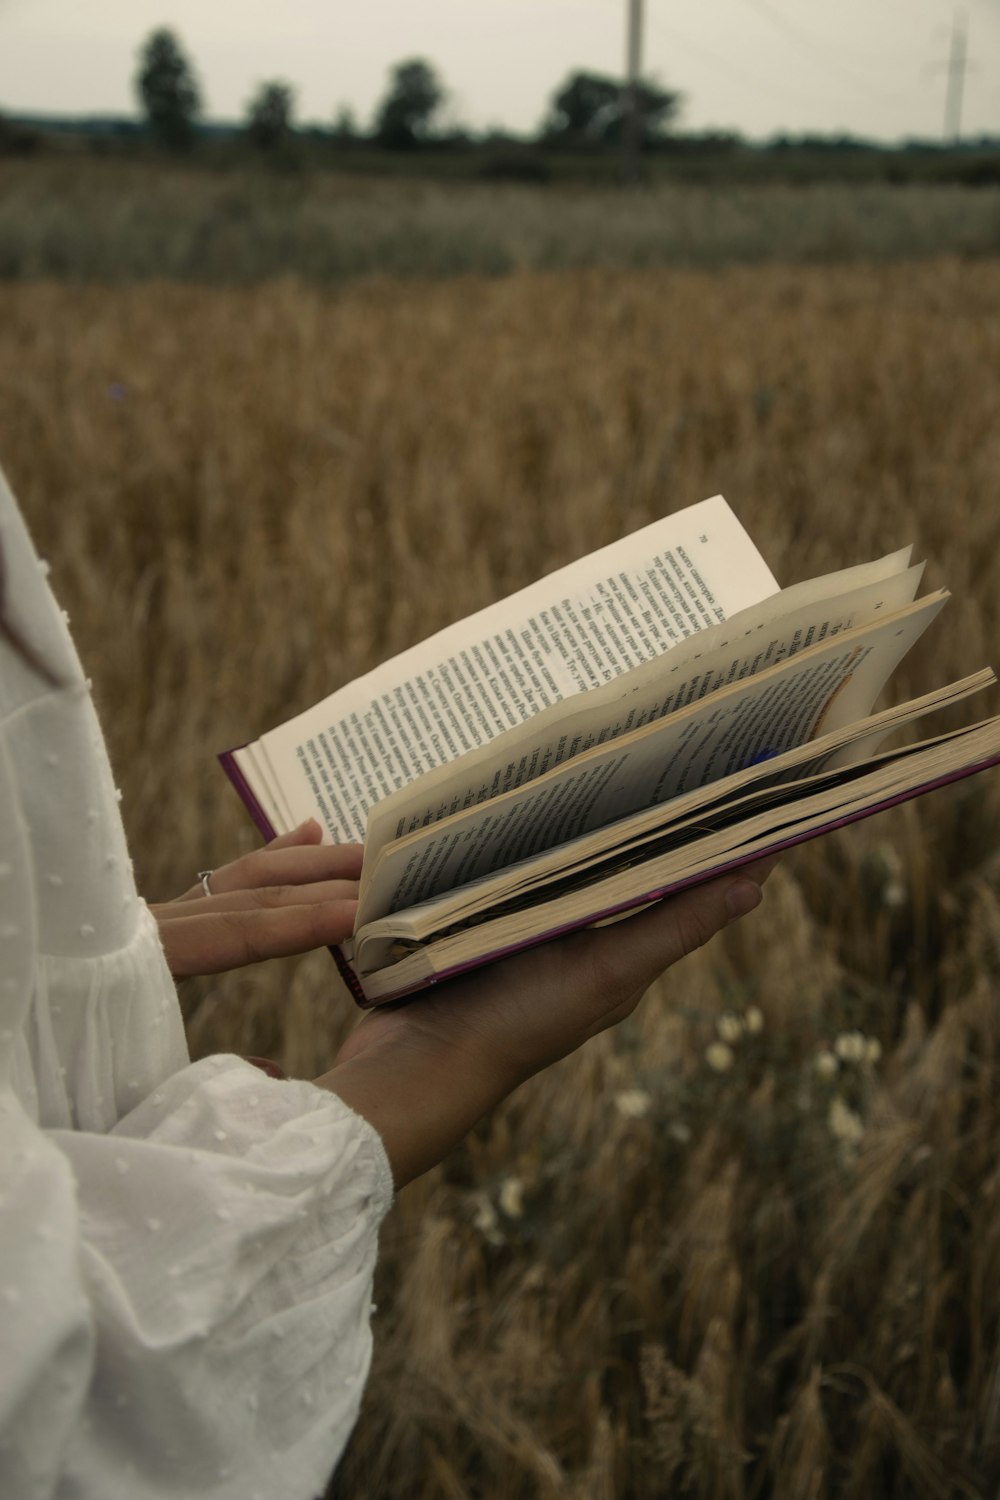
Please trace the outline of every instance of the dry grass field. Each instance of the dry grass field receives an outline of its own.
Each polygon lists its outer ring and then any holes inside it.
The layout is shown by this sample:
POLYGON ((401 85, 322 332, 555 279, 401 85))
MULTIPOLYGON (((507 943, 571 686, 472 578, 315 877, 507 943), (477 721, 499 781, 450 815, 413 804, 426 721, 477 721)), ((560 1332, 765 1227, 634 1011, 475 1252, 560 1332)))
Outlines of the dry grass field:
POLYGON ((227 170, 173 163, 53 155, 36 159, 0 158, 0 279, 66 278, 125 283, 153 276, 222 285, 247 284, 290 273, 323 283, 373 272, 403 276, 506 273, 526 269, 702 267, 782 261, 800 263, 899 260, 946 253, 976 257, 1000 255, 1000 185, 849 183, 835 180, 714 186, 661 182, 637 194, 590 184, 457 183, 420 177, 383 179, 303 169, 287 171, 232 165, 227 170))
MULTIPOLYGON (((373 278, 328 291, 288 279, 240 291, 153 282, 125 289, 26 283, 0 286, 0 451, 70 614, 109 733, 142 888, 160 899, 254 839, 212 753, 256 733, 424 634, 665 511, 724 490, 784 583, 914 541, 956 597, 896 689, 901 695, 996 660, 1000 610, 1000 262, 939 259, 921 264, 693 271, 570 271, 426 282, 373 278)), ((992 1498, 1000 1477, 1000 777, 952 789, 798 852, 772 877, 763 909, 671 975, 628 1024, 522 1089, 440 1169, 402 1194, 385 1227, 377 1293, 375 1364, 359 1428, 331 1492, 339 1500, 664 1500, 992 1498)), ((355 1018, 326 953, 188 987, 192 1048, 265 1053, 306 1077, 326 1067, 355 1018)))

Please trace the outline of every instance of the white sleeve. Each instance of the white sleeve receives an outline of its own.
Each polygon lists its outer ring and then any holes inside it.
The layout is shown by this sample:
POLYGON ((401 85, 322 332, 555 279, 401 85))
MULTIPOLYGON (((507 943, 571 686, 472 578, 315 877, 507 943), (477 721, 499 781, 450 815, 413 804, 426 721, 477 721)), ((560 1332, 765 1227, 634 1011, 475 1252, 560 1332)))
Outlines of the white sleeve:
POLYGON ((39 1129, 9 1090, 0 1094, 0 1181, 5 1227, 0 1258, 0 1314, 7 1329, 0 1369, 0 1491, 5 1497, 73 1495, 74 1500, 198 1496, 308 1500, 323 1489, 356 1419, 371 1350, 371 1288, 378 1226, 393 1196, 388 1163, 377 1133, 335 1096, 309 1083, 273 1080, 239 1058, 209 1057, 174 1074, 107 1134, 39 1129))
POLYGON ((370 1301, 378 1226, 392 1198, 390 1170, 376 1131, 333 1095, 306 1082, 275 1082, 241 1059, 227 1056, 189 1063, 177 999, 153 919, 136 895, 110 764, 79 661, 9 492, 0 477, 0 560, 5 578, 0 635, 0 1495, 5 1500, 253 1500, 311 1500, 324 1486, 355 1420, 370 1356, 370 1301))

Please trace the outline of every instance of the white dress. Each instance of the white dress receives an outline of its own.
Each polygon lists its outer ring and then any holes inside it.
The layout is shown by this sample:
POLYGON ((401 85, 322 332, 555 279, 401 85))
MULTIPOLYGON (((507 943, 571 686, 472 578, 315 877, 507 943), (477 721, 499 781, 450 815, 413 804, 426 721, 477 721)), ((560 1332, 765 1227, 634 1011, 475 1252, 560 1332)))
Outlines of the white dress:
POLYGON ((371 1285, 378 1227, 393 1195, 388 1163, 377 1133, 333 1095, 306 1082, 276 1081, 234 1055, 189 1062, 177 999, 152 916, 137 895, 104 742, 75 650, 8 489, 0 476, 0 544, 5 616, 27 653, 0 634, 0 1495, 105 1500, 209 1496, 237 1500, 308 1500, 322 1490, 355 1422, 370 1357, 371 1285))

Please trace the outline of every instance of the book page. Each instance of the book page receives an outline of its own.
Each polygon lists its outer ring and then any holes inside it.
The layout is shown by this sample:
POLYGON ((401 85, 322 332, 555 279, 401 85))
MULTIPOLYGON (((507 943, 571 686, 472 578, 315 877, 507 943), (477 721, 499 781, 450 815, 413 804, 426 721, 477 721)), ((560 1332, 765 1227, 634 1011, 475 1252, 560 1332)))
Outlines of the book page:
MULTIPOLYGON (((391 961, 400 941, 407 946, 439 940, 470 926, 473 920, 492 920, 548 902, 630 868, 661 859, 675 851, 689 851, 735 825, 764 814, 771 818, 776 829, 798 816, 800 807, 824 796, 831 808, 855 798, 854 784, 879 771, 886 787, 907 780, 906 761, 912 756, 968 733, 961 728, 919 745, 900 748, 863 765, 815 774, 790 783, 759 782, 736 796, 667 821, 640 840, 613 842, 596 858, 580 861, 571 859, 536 880, 520 881, 507 888, 502 874, 460 888, 476 899, 461 904, 458 893, 448 893, 367 925, 355 938, 355 958, 359 974, 369 974, 391 961)), ((524 861, 521 870, 536 862, 524 861)))
POLYGON ((315 815, 335 842, 364 838, 368 809, 423 774, 485 744, 554 704, 612 681, 618 675, 657 657, 677 642, 777 592, 776 581, 725 500, 720 495, 663 519, 564 568, 408 650, 233 755, 253 786, 278 832, 315 815))
POLYGON ((597 746, 523 786, 465 810, 391 844, 381 853, 362 892, 357 926, 483 876, 646 807, 660 803, 858 719, 867 714, 892 671, 939 610, 948 596, 941 591, 879 622, 847 630, 607 744, 597 746))
POLYGON ((387 877, 382 872, 383 850, 408 834, 531 782, 595 746, 620 738, 705 696, 809 649, 811 645, 893 613, 912 601, 923 567, 905 568, 869 582, 871 575, 899 567, 906 553, 785 591, 675 647, 667 656, 640 668, 620 683, 586 696, 578 707, 566 704, 557 719, 545 712, 520 731, 504 736, 501 746, 467 755, 460 762, 427 775, 420 782, 377 805, 368 822, 368 850, 362 880, 359 922, 385 909, 387 877), (820 587, 840 589, 860 577, 863 584, 829 596, 814 597, 820 587))
MULTIPOLYGON (((838 633, 899 610, 914 599, 924 567, 898 568, 904 554, 898 554, 784 591, 674 646, 668 653, 582 698, 579 702, 541 712, 527 724, 504 735, 502 743, 466 754, 458 764, 443 766, 378 804, 368 819, 367 838, 370 854, 376 856, 388 842, 533 780, 594 746, 623 736, 729 684, 756 673, 838 633)), ((362 885, 362 898, 374 869, 370 860, 362 885)))
POLYGON ((364 989, 370 1004, 402 995, 438 977, 442 978, 585 924, 606 921, 668 894, 672 889, 821 833, 941 784, 1000 763, 1000 719, 993 719, 947 736, 947 742, 917 750, 907 760, 860 776, 844 797, 844 789, 817 794, 790 808, 777 827, 771 813, 757 814, 684 849, 675 850, 528 909, 501 916, 422 947, 364 979, 364 989))
MULTIPOLYGON (((985 669, 908 702, 887 709, 672 799, 635 813, 434 898, 358 928, 357 939, 362 945, 369 935, 398 934, 422 938, 439 926, 484 912, 531 889, 574 874, 621 854, 640 852, 693 817, 715 818, 721 809, 731 807, 759 791, 785 793, 818 776, 841 775, 863 759, 867 770, 885 737, 911 725, 924 716, 947 707, 997 682, 993 671, 985 669)), ((932 743, 932 739, 879 754, 879 762, 905 756, 932 743)))

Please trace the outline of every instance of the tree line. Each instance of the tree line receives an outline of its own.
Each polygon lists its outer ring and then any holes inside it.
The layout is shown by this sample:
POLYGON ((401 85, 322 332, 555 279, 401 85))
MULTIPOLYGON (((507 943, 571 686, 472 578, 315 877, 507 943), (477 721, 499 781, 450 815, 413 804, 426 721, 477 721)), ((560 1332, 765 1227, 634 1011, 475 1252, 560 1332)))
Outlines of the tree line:
MULTIPOLYGON (((539 133, 539 140, 566 145, 613 145, 621 140, 629 113, 634 111, 636 135, 646 145, 664 136, 679 111, 680 95, 644 80, 631 95, 622 79, 578 70, 570 73, 553 93, 539 133)), ((135 82, 138 99, 150 134, 161 145, 174 151, 192 147, 197 138, 205 104, 196 71, 175 33, 164 27, 153 32, 142 45, 135 82)), ((349 110, 341 110, 330 132, 340 140, 369 139, 388 149, 407 150, 443 137, 442 117, 448 94, 435 67, 425 59, 413 58, 394 64, 368 132, 360 130, 349 110)), ((265 151, 287 144, 296 131, 294 88, 283 79, 261 82, 247 106, 243 126, 247 141, 265 151)), ((468 136, 468 132, 451 128, 450 138, 468 136)))

